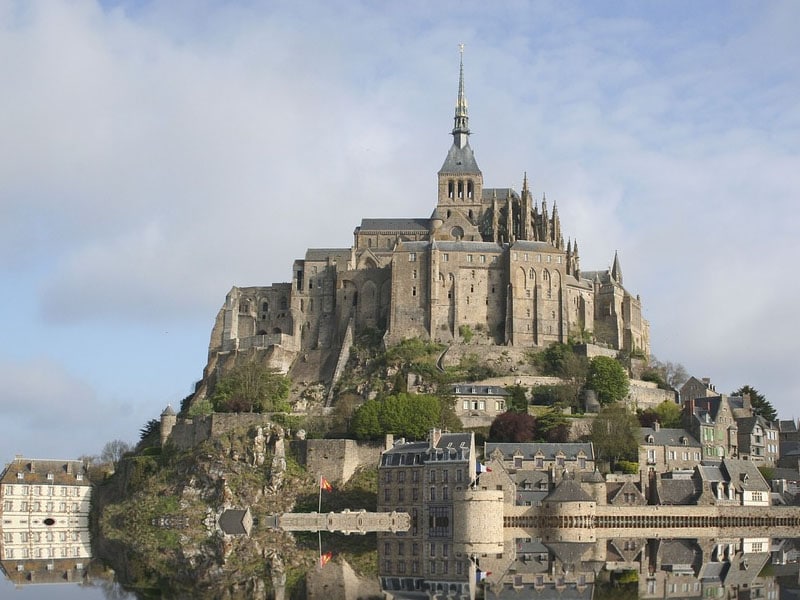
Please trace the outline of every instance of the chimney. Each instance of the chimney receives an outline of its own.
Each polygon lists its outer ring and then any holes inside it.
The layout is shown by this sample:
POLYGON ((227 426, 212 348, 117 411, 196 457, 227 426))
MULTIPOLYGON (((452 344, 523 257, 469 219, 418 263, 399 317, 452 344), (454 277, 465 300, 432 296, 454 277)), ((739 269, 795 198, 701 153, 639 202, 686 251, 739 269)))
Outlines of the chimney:
POLYGON ((655 421, 653 425, 653 428, 656 432, 660 431, 660 423, 657 421, 655 421))
POLYGON ((442 430, 437 428, 432 428, 429 434, 429 443, 430 447, 436 447, 440 441, 442 430))
POLYGON ((385 435, 384 451, 385 450, 389 450, 393 448, 394 444, 394 438, 393 434, 389 433, 385 435))
POLYGON ((72 474, 73 472, 73 465, 71 461, 68 461, 66 464, 66 473, 68 474, 72 474))

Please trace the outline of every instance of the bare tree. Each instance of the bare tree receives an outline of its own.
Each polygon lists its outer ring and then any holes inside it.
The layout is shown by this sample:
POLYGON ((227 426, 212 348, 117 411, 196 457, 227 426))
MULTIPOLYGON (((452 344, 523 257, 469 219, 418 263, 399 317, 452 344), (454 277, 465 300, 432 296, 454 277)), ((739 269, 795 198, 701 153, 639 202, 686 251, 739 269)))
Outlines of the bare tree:
POLYGON ((101 462, 112 463, 116 466, 125 453, 132 451, 130 444, 118 439, 106 443, 100 455, 101 462))

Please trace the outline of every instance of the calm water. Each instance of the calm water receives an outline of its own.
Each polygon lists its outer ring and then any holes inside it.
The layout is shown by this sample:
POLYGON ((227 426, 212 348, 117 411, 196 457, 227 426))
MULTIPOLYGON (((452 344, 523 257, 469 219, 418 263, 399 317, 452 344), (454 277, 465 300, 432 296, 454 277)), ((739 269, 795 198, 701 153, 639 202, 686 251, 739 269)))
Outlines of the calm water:
MULTIPOLYGON (((248 573, 247 582, 233 593, 231 598, 310 598, 381 597, 389 593, 395 598, 445 597, 448 592, 452 598, 573 598, 717 598, 742 597, 772 599, 800 596, 799 571, 800 539, 771 539, 765 530, 764 537, 675 539, 635 538, 620 537, 580 543, 543 543, 534 530, 521 537, 506 540, 504 554, 469 558, 442 541, 433 546, 405 544, 403 536, 381 535, 372 558, 373 571, 359 576, 343 559, 347 551, 338 538, 335 545, 323 538, 322 544, 327 564, 316 564, 300 576, 286 577, 283 558, 272 553, 265 562, 267 575, 258 580, 248 573)), ((115 573, 94 562, 82 570, 60 570, 55 564, 48 571, 47 560, 19 562, 8 560, 2 562, 5 576, 0 584, 0 598, 33 598, 71 600, 173 597, 153 590, 147 594, 129 591, 115 579, 115 573), (53 583, 68 576, 77 583, 53 583)), ((227 592, 204 586, 191 595, 197 598, 218 597, 227 592)), ((211 565, 229 570, 242 568, 229 558, 224 565, 211 565)))

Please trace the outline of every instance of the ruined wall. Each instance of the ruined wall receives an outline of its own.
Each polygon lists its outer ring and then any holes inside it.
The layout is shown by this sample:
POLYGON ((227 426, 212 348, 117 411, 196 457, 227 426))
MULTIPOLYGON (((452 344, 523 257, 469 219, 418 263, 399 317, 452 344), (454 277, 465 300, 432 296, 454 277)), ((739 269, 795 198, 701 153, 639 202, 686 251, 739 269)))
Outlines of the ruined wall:
POLYGON ((654 408, 665 401, 675 403, 675 394, 670 390, 665 390, 658 388, 657 384, 639 380, 631 379, 629 393, 627 401, 632 406, 637 409, 645 410, 649 408, 654 408))
POLYGON ((314 439, 302 441, 293 441, 292 446, 295 454, 308 471, 326 478, 328 481, 346 483, 357 469, 361 467, 377 467, 380 457, 380 453, 384 449, 383 444, 371 443, 359 443, 354 440, 340 439, 314 439))

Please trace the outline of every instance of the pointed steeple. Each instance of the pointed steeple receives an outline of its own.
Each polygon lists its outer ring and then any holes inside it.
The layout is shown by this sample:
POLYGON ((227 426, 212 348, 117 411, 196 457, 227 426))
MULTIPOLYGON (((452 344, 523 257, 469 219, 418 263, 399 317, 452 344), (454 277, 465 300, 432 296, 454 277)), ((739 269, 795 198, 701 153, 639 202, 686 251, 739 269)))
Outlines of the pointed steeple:
POLYGON ((464 44, 459 44, 460 60, 458 95, 455 109, 454 126, 452 133, 456 147, 463 148, 468 144, 469 131, 468 120, 468 109, 464 89, 464 79, 463 58, 464 44))
POLYGON ((614 280, 621 285, 623 284, 623 280, 622 271, 620 265, 617 251, 615 251, 614 259, 611 271, 611 275, 614 280))
POLYGON ((458 95, 455 109, 454 126, 452 131, 453 143, 444 164, 440 170, 439 174, 461 174, 480 175, 480 170, 475 160, 473 152, 469 144, 469 138, 470 132, 466 98, 464 88, 463 44, 459 44, 460 60, 458 95))

